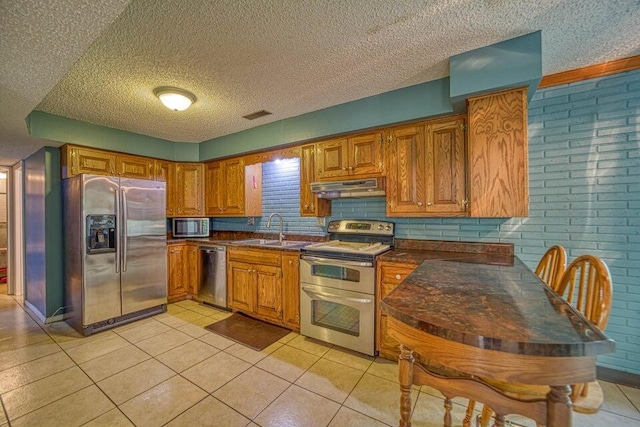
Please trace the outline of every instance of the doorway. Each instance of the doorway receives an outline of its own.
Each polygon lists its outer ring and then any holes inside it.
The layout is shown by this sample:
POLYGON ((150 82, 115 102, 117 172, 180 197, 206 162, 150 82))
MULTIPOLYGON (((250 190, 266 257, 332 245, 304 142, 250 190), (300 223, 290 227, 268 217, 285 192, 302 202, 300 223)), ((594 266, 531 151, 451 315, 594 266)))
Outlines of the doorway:
POLYGON ((9 170, 5 168, 0 168, 0 295, 8 294, 8 286, 7 282, 8 272, 8 196, 8 178, 9 170))

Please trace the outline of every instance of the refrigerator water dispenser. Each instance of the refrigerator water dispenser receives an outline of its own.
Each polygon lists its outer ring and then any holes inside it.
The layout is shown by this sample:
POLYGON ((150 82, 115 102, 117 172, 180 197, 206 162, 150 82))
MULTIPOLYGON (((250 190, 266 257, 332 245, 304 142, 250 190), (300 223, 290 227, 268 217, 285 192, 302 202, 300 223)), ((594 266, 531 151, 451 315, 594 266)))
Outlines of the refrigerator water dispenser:
POLYGON ((88 254, 112 252, 116 252, 116 215, 87 215, 86 219, 87 241, 86 249, 88 254))

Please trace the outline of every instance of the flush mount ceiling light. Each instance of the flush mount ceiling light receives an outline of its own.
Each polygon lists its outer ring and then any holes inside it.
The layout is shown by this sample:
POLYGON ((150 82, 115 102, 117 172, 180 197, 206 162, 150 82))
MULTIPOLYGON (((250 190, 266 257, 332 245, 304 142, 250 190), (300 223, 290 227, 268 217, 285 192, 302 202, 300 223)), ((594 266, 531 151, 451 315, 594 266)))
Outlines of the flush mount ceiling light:
POLYGON ((196 101, 196 97, 190 92, 180 88, 164 86, 156 88, 153 92, 161 101, 166 107, 174 111, 182 111, 188 108, 196 101))

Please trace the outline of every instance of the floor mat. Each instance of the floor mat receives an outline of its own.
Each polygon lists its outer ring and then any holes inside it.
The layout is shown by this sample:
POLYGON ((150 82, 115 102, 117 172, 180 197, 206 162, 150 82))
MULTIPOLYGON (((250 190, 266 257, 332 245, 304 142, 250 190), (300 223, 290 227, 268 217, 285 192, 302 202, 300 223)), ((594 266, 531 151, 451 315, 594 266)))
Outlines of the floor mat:
POLYGON ((240 343, 258 351, 260 351, 288 334, 290 330, 263 322, 249 317, 240 313, 235 313, 229 317, 205 327, 205 329, 214 332, 234 341, 240 343))

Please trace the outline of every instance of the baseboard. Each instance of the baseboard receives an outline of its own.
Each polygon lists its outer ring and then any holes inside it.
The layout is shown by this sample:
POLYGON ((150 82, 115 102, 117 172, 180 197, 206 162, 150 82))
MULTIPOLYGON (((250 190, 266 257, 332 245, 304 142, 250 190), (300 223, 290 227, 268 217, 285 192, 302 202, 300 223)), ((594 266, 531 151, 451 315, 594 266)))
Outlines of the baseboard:
POLYGON ((640 388, 640 375, 604 367, 597 366, 597 378, 601 380, 627 386, 636 388, 640 388))
POLYGON ((32 304, 27 300, 25 298, 24 302, 24 306, 25 306, 29 309, 30 313, 36 316, 37 318, 36 320, 40 322, 40 324, 44 324, 46 320, 46 317, 32 304))

